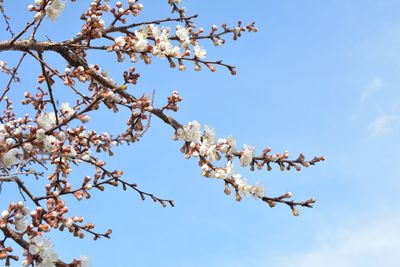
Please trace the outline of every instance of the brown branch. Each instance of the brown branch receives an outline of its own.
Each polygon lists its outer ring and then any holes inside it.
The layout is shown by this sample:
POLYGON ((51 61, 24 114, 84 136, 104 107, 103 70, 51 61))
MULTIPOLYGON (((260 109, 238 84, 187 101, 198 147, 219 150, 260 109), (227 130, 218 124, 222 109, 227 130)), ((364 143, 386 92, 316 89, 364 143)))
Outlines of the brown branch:
POLYGON ((194 23, 190 20, 185 19, 185 9, 183 8, 179 8, 177 4, 173 3, 172 6, 172 13, 177 12, 179 14, 180 18, 180 20, 178 21, 185 22, 185 27, 191 27, 193 24, 194 23))
MULTIPOLYGON (((60 54, 73 66, 85 66, 86 64, 83 59, 78 57, 67 48, 70 47, 77 47, 85 49, 104 50, 108 50, 108 46, 90 46, 77 44, 73 44, 53 42, 43 41, 45 42, 35 42, 31 40, 21 40, 23 41, 18 41, 11 45, 9 41, 4 41, 0 42, 0 51, 6 51, 10 50, 25 51, 29 50, 36 51, 52 51, 56 52, 60 54)), ((223 63, 222 60, 212 61, 202 60, 197 58, 193 58, 183 57, 182 58, 176 57, 177 60, 190 61, 197 63, 201 63, 207 66, 212 65, 219 65, 225 67, 234 74, 235 66, 223 63)), ((127 50, 120 50, 121 52, 138 53, 133 51, 127 50)))
MULTIPOLYGON (((5 236, 10 238, 12 239, 19 245, 23 248, 27 250, 29 250, 30 243, 28 241, 24 240, 22 236, 18 233, 12 230, 10 227, 7 226, 3 228, 0 228, 5 236)), ((74 266, 72 264, 68 264, 62 261, 63 260, 59 260, 54 264, 58 267, 70 267, 74 266)))
POLYGON ((41 206, 38 199, 33 195, 25 185, 23 180, 22 180, 17 176, 13 176, 9 177, 4 177, 0 178, 0 182, 13 182, 17 184, 19 188, 20 189, 36 204, 34 205, 41 207, 41 206))
POLYGON ((37 42, 33 40, 27 39, 24 40, 16 41, 8 40, 0 41, 0 51, 25 51, 29 50, 36 51, 59 51, 62 45, 61 43, 45 41, 43 42, 37 42))
POLYGON ((34 20, 32 21, 26 25, 24 29, 19 33, 10 41, 10 45, 13 45, 25 32, 26 34, 26 32, 31 26, 35 24, 36 21, 34 20))
MULTIPOLYGON (((101 32, 103 36, 109 33, 118 32, 123 32, 129 29, 140 26, 152 24, 159 24, 167 22, 179 21, 184 20, 190 20, 194 18, 197 18, 198 15, 193 15, 193 16, 174 18, 168 18, 159 20, 147 21, 148 22, 135 23, 129 24, 129 25, 116 27, 112 24, 107 28, 101 31, 101 32)), ((69 40, 65 40, 63 43, 67 45, 70 44, 74 44, 79 43, 84 40, 85 40, 86 36, 79 36, 69 40)))
POLYGON ((259 198, 263 201, 268 203, 269 204, 272 202, 276 202, 285 204, 292 208, 296 206, 300 206, 309 208, 313 208, 312 204, 316 202, 315 201, 314 199, 310 199, 306 201, 298 202, 296 202, 292 200, 286 200, 282 198, 276 197, 274 198, 265 196, 261 198, 259 198))
POLYGON ((18 244, 22 247, 28 250, 30 243, 23 239, 18 233, 14 231, 10 228, 7 226, 3 228, 0 227, 0 228, 3 232, 5 236, 11 238, 18 244))
POLYGON ((3 1, 0 1, 0 13, 2 13, 2 15, 6 24, 6 31, 8 31, 11 35, 11 37, 14 37, 15 34, 14 33, 12 30, 10 23, 10 17, 6 15, 6 12, 4 8, 3 1))
POLYGON ((190 20, 198 17, 198 14, 190 16, 181 18, 182 17, 176 18, 168 18, 159 20, 147 21, 149 22, 133 23, 125 26, 115 27, 111 28, 107 33, 114 32, 123 32, 127 30, 132 28, 141 26, 145 25, 156 24, 160 24, 165 22, 182 21, 182 19, 185 20, 189 21, 190 20))
MULTIPOLYGON (((104 185, 108 184, 112 184, 112 182, 117 182, 121 183, 124 190, 129 187, 139 193, 139 194, 144 201, 146 196, 151 197, 153 201, 158 202, 164 207, 165 207, 164 203, 167 202, 174 206, 173 200, 160 198, 151 193, 148 193, 137 188, 137 185, 134 183, 129 183, 117 177, 112 176, 112 177, 101 182, 93 184, 93 187, 99 189, 104 185)), ((74 156, 66 154, 60 153, 50 152, 52 153, 43 153, 43 154, 56 156, 68 158, 72 160, 78 160, 82 161, 102 170, 104 173, 113 175, 111 174, 114 173, 109 171, 102 166, 99 166, 95 161, 91 160, 86 160, 79 157, 74 156)), ((73 194, 80 191, 85 191, 87 190, 84 185, 76 189, 58 193, 59 196, 64 195, 73 194)), ((37 201, 56 197, 51 195, 36 197, 37 201)))
MULTIPOLYGON (((60 73, 51 67, 44 61, 38 57, 33 53, 30 51, 28 51, 29 54, 39 62, 45 66, 48 70, 52 72, 52 74, 56 76, 62 80, 63 81, 64 81, 63 77, 59 74, 60 73)), ((82 100, 84 101, 86 105, 89 105, 91 103, 88 101, 89 97, 83 94, 76 88, 70 84, 68 84, 68 88, 69 86, 77 95, 81 96, 82 100)))
MULTIPOLYGON (((192 58, 182 57, 183 58, 178 58, 178 59, 186 61, 198 62, 203 64, 207 66, 210 64, 213 65, 219 65, 225 67, 230 71, 234 71, 236 67, 235 66, 223 63, 222 60, 212 61, 207 61, 196 58, 192 58)), ((232 74, 234 74, 233 72, 232 74)))
POLYGON ((181 124, 173 118, 169 116, 168 116, 159 109, 153 108, 155 109, 150 110, 150 112, 162 120, 173 128, 173 129, 178 130, 178 129, 183 127, 182 124, 181 124))
MULTIPOLYGON (((289 200, 291 197, 291 193, 287 193, 279 197, 270 197, 264 196, 262 197, 255 195, 252 196, 258 198, 261 200, 265 202, 272 208, 276 206, 276 203, 279 203, 284 204, 290 207, 294 216, 298 216, 299 212, 296 208, 296 206, 300 206, 309 208, 313 208, 313 204, 317 201, 313 198, 309 199, 305 201, 300 202, 292 201, 294 200, 289 200)), ((229 184, 230 185, 235 189, 236 193, 236 200, 240 201, 241 199, 240 195, 238 195, 240 191, 239 186, 238 186, 233 178, 227 178, 225 179, 224 179, 226 188, 229 184)), ((230 190, 225 189, 225 193, 230 194, 230 190)))

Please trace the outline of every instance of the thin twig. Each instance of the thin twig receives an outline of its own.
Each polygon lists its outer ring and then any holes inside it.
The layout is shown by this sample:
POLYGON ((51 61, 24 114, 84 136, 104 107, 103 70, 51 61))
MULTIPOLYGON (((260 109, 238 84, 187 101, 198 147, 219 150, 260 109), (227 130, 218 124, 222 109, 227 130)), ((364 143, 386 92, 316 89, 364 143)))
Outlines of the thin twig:
POLYGON ((46 73, 45 65, 41 62, 44 62, 42 52, 40 51, 38 51, 38 56, 40 60, 40 63, 43 76, 44 75, 48 90, 50 97, 50 101, 52 105, 55 115, 56 125, 58 125, 59 124, 58 113, 55 101, 53 94, 51 83, 50 79, 47 72, 46 73))
POLYGON ((10 89, 10 87, 11 83, 16 75, 19 68, 27 53, 26 50, 21 57, 17 65, 14 69, 12 75, 9 80, 6 87, 3 92, 3 93, 0 98, 0 102, 1 102, 7 93, 10 89))
POLYGON ((14 44, 25 32, 26 34, 26 32, 31 26, 35 24, 36 21, 34 19, 33 21, 27 24, 23 30, 19 33, 11 40, 10 45, 14 44))
POLYGON ((12 39, 13 38, 15 34, 14 33, 12 30, 10 23, 10 17, 7 16, 5 12, 4 5, 3 7, 3 3, 4 2, 0 1, 0 13, 2 13, 2 15, 5 21, 6 25, 6 31, 9 31, 11 35, 12 39))

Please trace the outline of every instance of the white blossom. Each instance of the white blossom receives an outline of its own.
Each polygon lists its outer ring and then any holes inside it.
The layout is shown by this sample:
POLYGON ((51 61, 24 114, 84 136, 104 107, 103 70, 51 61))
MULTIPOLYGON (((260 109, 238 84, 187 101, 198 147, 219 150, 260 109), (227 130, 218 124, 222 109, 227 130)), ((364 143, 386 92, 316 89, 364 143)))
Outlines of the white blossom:
POLYGON ((217 143, 220 147, 220 151, 225 154, 226 154, 229 152, 236 152, 237 150, 236 140, 235 140, 233 136, 229 136, 226 138, 219 138, 217 142, 217 143))
POLYGON ((58 139, 52 135, 46 135, 44 139, 43 140, 43 147, 44 151, 48 152, 52 152, 53 150, 57 148, 57 146, 59 143, 58 139))
POLYGON ((89 122, 90 118, 88 114, 82 114, 77 117, 82 123, 86 123, 89 122))
POLYGON ((255 195, 261 198, 265 196, 265 190, 264 185, 260 183, 256 183, 256 184, 257 185, 253 186, 253 190, 252 191, 253 195, 255 195))
POLYGON ((238 187, 241 192, 246 194, 247 190, 246 190, 248 186, 247 181, 247 179, 241 176, 243 175, 240 174, 236 174, 231 177, 233 177, 235 182, 238 186, 238 187))
POLYGON ((211 146, 216 144, 216 134, 215 129, 210 127, 206 125, 205 128, 205 132, 203 138, 203 143, 205 143, 210 146, 211 146))
MULTIPOLYGON (((222 168, 218 168, 214 170, 215 171, 210 174, 210 177, 213 177, 219 179, 224 179, 232 177, 234 174, 235 176, 235 167, 231 161, 228 161, 226 165, 222 168)), ((210 167, 206 164, 205 164, 201 167, 202 171, 207 171, 209 168, 210 167)))
POLYGON ((39 20, 44 16, 44 13, 40 12, 37 12, 34 16, 34 20, 38 21, 39 20))
POLYGON ((18 136, 18 135, 22 134, 22 130, 21 127, 18 127, 14 129, 13 134, 14 136, 18 136))
POLYGON ((29 247, 29 251, 32 255, 36 255, 40 256, 41 260, 38 264, 37 266, 40 267, 56 267, 55 263, 56 263, 58 259, 58 255, 55 253, 51 240, 46 238, 46 239, 41 236, 43 235, 38 235, 31 239, 32 244, 29 247))
POLYGON ((172 46, 172 45, 165 50, 165 55, 169 56, 174 57, 180 58, 182 53, 181 52, 181 48, 177 46, 172 46))
POLYGON ((21 148, 14 148, 12 149, 11 149, 2 156, 1 160, 4 167, 9 167, 17 163, 18 162, 20 157, 23 153, 21 148))
POLYGON ((14 215, 14 221, 15 229, 18 231, 25 231, 27 226, 27 217, 25 217, 29 214, 29 210, 28 208, 24 206, 23 202, 20 202, 17 204, 22 205, 22 209, 17 211, 14 215))
POLYGON ((203 48, 197 45, 193 47, 194 49, 195 56, 199 59, 202 59, 206 57, 207 53, 207 51, 203 48))
POLYGON ((36 133, 36 137, 39 141, 43 141, 44 140, 46 136, 45 134, 45 130, 41 128, 37 130, 36 133))
POLYGON ((59 131, 61 132, 58 132, 56 137, 59 141, 64 142, 66 140, 67 136, 67 134, 63 131, 59 131))
POLYGON ((81 158, 83 159, 81 160, 88 161, 90 160, 90 155, 88 154, 83 155, 81 158))
POLYGON ((258 183, 255 185, 254 186, 247 183, 247 179, 242 177, 242 175, 238 174, 236 174, 232 176, 234 178, 235 182, 238 186, 240 193, 244 194, 245 195, 251 195, 255 197, 259 197, 261 198, 265 196, 265 189, 263 184, 258 183))
POLYGON ((90 267, 90 258, 87 256, 81 256, 79 260, 80 262, 79 267, 90 267))
POLYGON ((61 106, 61 111, 64 115, 67 118, 69 118, 76 112, 71 108, 69 103, 63 103, 61 106))
POLYGON ((237 150, 237 145, 236 140, 233 136, 229 136, 225 139, 227 139, 227 142, 230 147, 230 148, 232 152, 236 152, 237 150))
POLYGON ((189 33, 188 29, 179 25, 177 25, 176 28, 176 35, 179 39, 180 40, 183 47, 188 47, 190 43, 189 34, 189 33))
POLYGON ((252 161, 255 153, 255 149, 254 146, 245 144, 244 146, 243 144, 243 149, 241 153, 240 159, 240 163, 242 167, 245 167, 249 165, 252 161))
POLYGON ((54 111, 49 113, 43 113, 38 116, 36 120, 37 123, 39 127, 40 127, 47 131, 48 130, 52 128, 56 125, 56 119, 54 111))
POLYGON ((135 45, 135 48, 137 52, 145 52, 147 50, 148 42, 146 39, 138 39, 138 40, 135 45))
POLYGON ((7 210, 3 210, 1 213, 1 217, 4 218, 8 218, 9 214, 9 211, 7 210))
POLYGON ((199 151, 200 155, 205 156, 211 161, 219 160, 220 156, 218 155, 218 151, 216 148, 216 136, 215 129, 209 127, 206 124, 204 134, 202 138, 201 147, 200 145, 199 151))
POLYGON ((152 24, 151 23, 148 27, 149 30, 154 37, 157 38, 161 35, 162 31, 161 30, 157 25, 152 24))
POLYGON ((74 223, 73 219, 69 218, 64 221, 64 225, 68 228, 72 227, 73 223, 74 223))
POLYGON ((220 159, 222 157, 220 157, 216 148, 216 145, 212 145, 212 146, 208 148, 207 152, 207 156, 210 161, 215 161, 220 159))
POLYGON ((222 179, 226 178, 226 170, 225 170, 221 168, 220 168, 216 170, 215 169, 214 177, 220 179, 222 179))
POLYGON ((225 169, 226 167, 226 178, 228 178, 234 175, 236 171, 236 167, 235 166, 232 162, 233 161, 228 161, 226 164, 225 169))
POLYGON ((72 147, 71 146, 70 154, 72 157, 76 157, 77 155, 77 154, 76 150, 72 147))
POLYGON ((7 145, 10 146, 14 145, 15 144, 15 140, 12 138, 8 138, 5 140, 7 145))
POLYGON ((32 150, 33 149, 33 145, 30 143, 24 143, 22 147, 23 147, 23 149, 26 153, 30 153, 32 150))
POLYGON ((153 47, 152 54, 161 58, 165 58, 165 56, 180 57, 181 57, 181 53, 180 48, 181 47, 175 46, 170 42, 170 29, 168 28, 161 29, 156 26, 152 25, 149 26, 149 27, 153 35, 156 40, 156 45, 153 47))
POLYGON ((209 170, 210 168, 207 164, 203 164, 201 167, 201 171, 204 172, 209 170))
POLYGON ((116 39, 114 40, 116 44, 117 45, 121 47, 123 47, 126 43, 126 42, 123 36, 119 36, 121 37, 114 38, 116 39))
POLYGON ((147 49, 148 43, 147 38, 147 34, 146 34, 141 30, 135 30, 135 32, 134 32, 137 39, 137 40, 134 46, 137 52, 145 52, 147 49))
POLYGON ((51 20, 55 21, 60 15, 65 6, 65 1, 63 0, 52 0, 50 4, 46 9, 46 14, 51 20))
POLYGON ((200 144, 201 142, 201 126, 198 122, 194 120, 187 125, 182 128, 178 129, 177 132, 178 137, 188 142, 191 142, 195 144, 200 144))
POLYGON ((5 140, 6 134, 7 133, 4 133, 0 132, 0 142, 3 142, 5 140))

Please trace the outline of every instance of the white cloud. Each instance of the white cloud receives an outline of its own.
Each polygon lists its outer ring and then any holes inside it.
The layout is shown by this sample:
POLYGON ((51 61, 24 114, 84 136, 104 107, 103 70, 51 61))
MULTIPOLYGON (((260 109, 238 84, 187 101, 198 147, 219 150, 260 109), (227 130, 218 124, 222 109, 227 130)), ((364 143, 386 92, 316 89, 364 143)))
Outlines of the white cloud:
POLYGON ((400 249, 400 218, 395 219, 388 217, 380 220, 374 223, 365 222, 355 229, 338 229, 330 232, 330 234, 322 237, 318 245, 315 249, 304 254, 282 258, 277 266, 284 267, 344 267, 375 267, 379 266, 390 267, 400 267, 400 261, 399 253, 400 249))
POLYGON ((380 90, 385 85, 384 80, 378 77, 373 79, 372 79, 364 90, 361 95, 361 99, 364 100, 371 96, 376 92, 380 90))
POLYGON ((392 132, 395 125, 398 123, 399 119, 397 116, 391 115, 384 115, 377 118, 371 123, 370 123, 368 127, 372 134, 375 135, 383 135, 388 134, 392 132))

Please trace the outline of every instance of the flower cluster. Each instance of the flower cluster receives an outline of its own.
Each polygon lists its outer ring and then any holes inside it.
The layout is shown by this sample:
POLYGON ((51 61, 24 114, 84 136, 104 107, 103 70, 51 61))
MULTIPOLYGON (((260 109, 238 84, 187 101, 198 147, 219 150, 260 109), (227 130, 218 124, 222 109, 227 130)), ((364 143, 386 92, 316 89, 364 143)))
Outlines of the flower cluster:
MULTIPOLYGON (((29 246, 29 253, 34 256, 38 256, 37 265, 35 266, 42 267, 55 267, 58 259, 58 255, 57 254, 54 250, 53 244, 49 238, 45 238, 41 235, 37 235, 31 239, 31 243, 29 246)), ((24 265, 25 266, 29 266, 31 263, 27 260, 24 265)))
POLYGON ((234 185, 237 191, 236 199, 240 201, 240 193, 244 195, 251 195, 255 197, 261 198, 265 196, 264 186, 261 184, 252 185, 248 184, 247 179, 243 178, 241 174, 236 173, 236 168, 233 162, 234 156, 239 155, 240 165, 244 167, 248 166, 253 160, 255 150, 253 146, 249 145, 244 145, 242 151, 238 154, 237 149, 236 140, 231 136, 224 138, 217 139, 215 129, 212 128, 206 125, 203 132, 201 129, 201 125, 196 121, 192 121, 181 128, 177 129, 174 139, 181 139, 186 141, 181 150, 186 156, 186 158, 195 157, 199 157, 199 163, 201 170, 203 176, 211 178, 223 179, 227 181, 231 181, 234 185), (218 161, 222 159, 223 154, 227 162, 221 167, 215 166, 213 162, 218 161))
POLYGON ((33 11, 37 12, 34 17, 36 21, 42 18, 44 14, 52 20, 55 21, 61 14, 65 6, 66 5, 65 0, 35 0, 35 6, 33 5, 29 5, 28 8, 29 11, 33 11))
POLYGON ((177 25, 175 35, 178 37, 179 41, 183 47, 188 47, 190 43, 190 37, 189 33, 190 33, 188 29, 187 28, 180 25, 177 25))
POLYGON ((166 109, 167 110, 178 111, 179 107, 178 108, 178 103, 182 101, 182 97, 180 96, 178 91, 174 90, 171 95, 167 97, 168 102, 162 109, 162 110, 166 109))
POLYGON ((46 131, 51 129, 52 128, 56 125, 56 119, 55 114, 54 112, 50 112, 48 113, 44 113, 39 115, 36 120, 38 126, 46 131))
POLYGON ((242 175, 238 174, 236 174, 232 176, 239 189, 239 192, 245 195, 250 195, 255 196, 261 198, 265 196, 265 189, 263 184, 259 183, 258 183, 255 185, 250 185, 247 183, 247 179, 242 177, 242 175))
MULTIPOLYGON (((20 159, 22 154, 23 154, 22 149, 18 148, 13 148, 4 153, 3 156, 1 158, 1 163, 3 167, 10 167, 18 163, 20 159)), ((1 141, 1 136, 0 139, 1 141)))
POLYGON ((15 229, 18 231, 22 232, 26 230, 27 226, 27 215, 29 215, 29 210, 24 204, 21 200, 17 204, 13 203, 10 203, 9 208, 8 210, 3 210, 0 217, 0 227, 4 227, 5 226, 7 222, 9 222, 14 225, 15 229))
POLYGON ((162 59, 167 58, 175 58, 179 59, 191 54, 190 47, 191 43, 193 46, 193 52, 197 60, 204 59, 208 52, 202 47, 198 46, 196 41, 190 39, 190 35, 193 29, 184 27, 180 25, 177 25, 175 35, 171 35, 171 29, 167 27, 161 27, 151 24, 139 29, 135 30, 133 35, 123 36, 119 36, 114 39, 115 44, 109 47, 109 51, 114 51, 118 53, 120 58, 121 50, 129 55, 134 63, 137 59, 135 53, 142 53, 141 56, 146 63, 150 63, 150 59, 145 53, 150 53, 154 56, 158 57, 162 59), (172 40, 178 40, 178 44, 173 44, 172 40), (148 41, 154 39, 154 43, 148 41))
POLYGON ((190 147, 194 148, 193 147, 197 144, 201 144, 201 127, 200 123, 194 120, 195 121, 190 122, 185 126, 184 127, 177 130, 177 134, 178 138, 182 139, 185 141, 190 143, 190 147))

